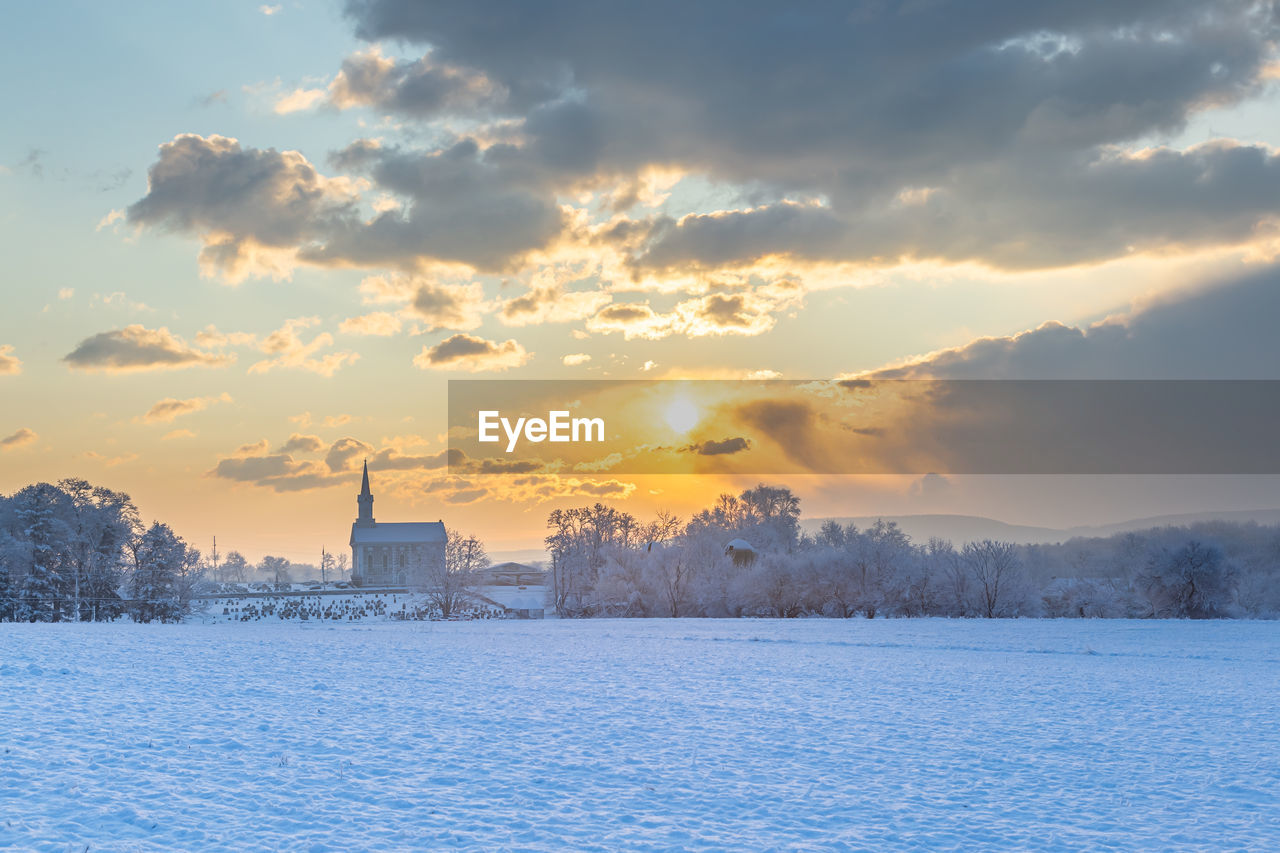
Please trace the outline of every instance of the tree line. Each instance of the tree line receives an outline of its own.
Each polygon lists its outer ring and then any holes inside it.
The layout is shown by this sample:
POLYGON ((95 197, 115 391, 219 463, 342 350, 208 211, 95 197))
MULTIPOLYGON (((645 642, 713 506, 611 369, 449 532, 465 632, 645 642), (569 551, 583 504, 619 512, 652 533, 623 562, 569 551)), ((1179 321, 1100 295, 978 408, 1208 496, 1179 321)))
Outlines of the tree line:
POLYGON ((138 622, 177 621, 187 613, 193 587, 202 573, 201 555, 164 523, 143 524, 137 509, 127 495, 77 479, 64 479, 56 484, 42 483, 26 487, 7 498, 0 497, 0 621, 110 621, 126 614, 138 622))
POLYGON ((989 540, 954 545, 939 538, 914 543, 896 524, 879 521, 863 529, 829 520, 812 533, 800 528, 800 501, 788 488, 760 485, 736 495, 726 494, 685 522, 664 512, 647 522, 604 504, 552 511, 548 518, 550 602, 560 616, 711 617, 987 617, 1276 618, 1280 613, 1280 528, 1251 524, 1203 523, 1045 545, 1025 545, 989 540))
MULTIPOLYGON (((0 496, 0 621, 50 622, 67 621, 109 621, 126 616, 140 622, 176 622, 190 612, 192 598, 200 581, 245 582, 256 576, 277 589, 288 589, 296 576, 320 573, 315 566, 294 564, 282 557, 267 555, 255 566, 237 551, 205 557, 164 523, 143 524, 138 510, 128 495, 75 478, 28 486, 8 497, 0 496)), ((323 567, 331 580, 342 579, 347 568, 347 556, 326 554, 323 567)))

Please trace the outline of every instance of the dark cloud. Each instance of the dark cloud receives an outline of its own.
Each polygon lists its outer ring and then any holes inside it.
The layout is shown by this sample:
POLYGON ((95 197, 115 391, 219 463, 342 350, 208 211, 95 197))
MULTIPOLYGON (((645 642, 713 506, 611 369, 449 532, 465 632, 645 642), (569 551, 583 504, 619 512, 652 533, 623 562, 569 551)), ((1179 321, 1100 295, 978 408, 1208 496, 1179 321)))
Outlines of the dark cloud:
POLYGON ((421 353, 414 358, 414 364, 423 369, 453 369, 474 372, 493 370, 498 371, 523 365, 532 356, 513 338, 501 343, 465 334, 457 334, 432 347, 424 347, 421 353))
POLYGON ((462 458, 461 451, 443 450, 431 455, 403 455, 392 449, 388 448, 380 451, 369 459, 371 469, 378 470, 433 470, 460 463, 462 458))
POLYGON ((500 108, 506 100, 506 91, 480 75, 458 67, 438 64, 428 56, 414 61, 393 60, 374 50, 347 57, 329 88, 329 103, 339 108, 361 106, 423 118, 500 108))
POLYGON ((226 137, 184 134, 160 146, 159 159, 148 170, 148 194, 126 209, 129 222, 202 236, 205 244, 200 257, 205 264, 235 278, 251 272, 256 249, 263 247, 290 251, 325 239, 330 234, 356 227, 354 216, 355 192, 348 183, 323 177, 299 152, 245 148, 237 141, 226 137))
POLYGON ((829 464, 830 458, 823 434, 823 423, 821 415, 812 405, 802 401, 779 399, 760 399, 738 405, 733 412, 739 421, 776 444, 786 458, 808 470, 821 471, 829 464))
POLYGON ((194 366, 224 366, 234 361, 233 357, 205 352, 192 347, 163 327, 153 330, 134 324, 121 329, 99 333, 83 340, 74 350, 62 359, 71 367, 77 369, 117 372, 183 368, 194 366))
POLYGON ((202 265, 234 281, 249 275, 284 275, 297 260, 320 265, 386 266, 411 269, 430 259, 461 262, 489 271, 509 268, 527 252, 547 246, 564 228, 563 214, 551 195, 487 160, 470 139, 428 158, 367 142, 352 145, 334 157, 339 167, 368 174, 377 187, 408 199, 407 208, 386 209, 367 220, 358 215, 359 192, 353 179, 325 177, 299 152, 246 148, 232 138, 184 134, 161 146, 158 161, 150 168, 148 194, 126 210, 129 222, 200 236, 202 265))
MULTIPOLYGON (((1135 150, 1136 145, 1181 131, 1194 113, 1236 104, 1266 91, 1279 33, 1275 0, 1098 0, 1053 4, 1006 0, 892 0, 854 5, 807 0, 783 4, 726 0, 609 5, 553 0, 526 9, 498 0, 444 6, 411 0, 348 0, 345 12, 361 38, 420 46, 420 58, 392 59, 375 46, 347 58, 327 90, 298 90, 293 100, 367 109, 420 123, 402 138, 428 140, 420 148, 361 140, 334 154, 333 166, 351 177, 325 177, 298 152, 248 148, 226 137, 184 135, 161 147, 146 196, 127 210, 130 222, 201 236, 203 263, 227 277, 286 275, 294 262, 423 271, 434 262, 462 263, 482 272, 511 272, 567 243, 608 244, 628 258, 633 276, 742 267, 767 259, 892 265, 907 260, 969 261, 1016 270, 1099 262, 1137 253, 1247 244, 1280 212, 1280 157, 1264 146, 1221 141, 1184 150, 1135 150), (641 178, 657 172, 695 174, 713 183, 721 210, 681 216, 674 203, 649 218, 584 225, 560 205, 606 190, 601 210, 626 211, 640 199, 641 178)), ((772 326, 768 314, 708 300, 699 319, 684 314, 615 322, 588 298, 573 318, 592 316, 598 330, 652 338, 674 334, 758 334, 772 326)), ((508 302, 503 316, 516 323, 542 316, 545 289, 508 302)))
POLYGON ((541 470, 544 466, 540 460, 521 460, 489 459, 480 459, 476 465, 477 472, 483 474, 527 474, 541 470))
POLYGON ((902 366, 886 368, 867 375, 877 378, 1013 379, 1280 379, 1280 339, 1275 332, 1275 318, 1280 316, 1280 268, 1273 267, 1262 272, 1170 297, 1124 316, 1081 328, 1051 322, 1018 335, 977 339, 962 347, 935 353, 902 366))
POLYGON ((414 312, 429 322, 433 329, 458 329, 465 330, 474 328, 482 323, 483 291, 479 286, 444 285, 428 282, 418 286, 413 295, 411 306, 414 312))
POLYGON ((277 453, 258 456, 224 458, 219 460, 216 466, 208 473, 212 476, 243 482, 256 482, 283 477, 298 473, 306 467, 306 463, 294 459, 289 453, 277 453))
POLYGON ((996 167, 960 172, 938 189, 880 204, 827 208, 782 203, 744 211, 654 221, 650 237, 631 258, 639 269, 748 265, 775 254, 807 261, 849 261, 892 263, 905 259, 976 261, 1007 269, 1028 269, 1097 261, 1164 247, 1197 248, 1249 241, 1277 210, 1280 193, 1280 156, 1265 147, 1216 141, 1184 151, 1162 149, 1130 155, 1109 150, 1047 160, 1014 160, 996 167))
POLYGON ((729 455, 747 450, 750 446, 750 441, 743 437, 733 437, 720 440, 709 440, 689 445, 681 448, 682 452, 689 452, 705 456, 729 455))
POLYGON ((412 200, 407 210, 386 210, 367 222, 347 222, 332 232, 325 244, 307 248, 301 256, 316 263, 339 262, 361 265, 385 264, 410 268, 429 258, 466 263, 482 270, 497 271, 512 267, 525 253, 548 246, 565 228, 563 213, 548 189, 531 176, 495 162, 469 138, 430 155, 362 142, 337 153, 333 162, 341 168, 367 174, 380 188, 412 200))
POLYGON ((497 0, 444 9, 407 0, 351 0, 346 9, 360 36, 429 45, 431 65, 461 68, 508 93, 522 120, 523 146, 493 145, 482 159, 531 188, 624 178, 651 164, 679 167, 739 186, 751 209, 650 222, 633 263, 645 270, 736 265, 777 254, 808 260, 896 261, 902 258, 973 259, 1008 268, 1043 267, 1109 258, 1142 249, 1242 242, 1276 209, 1280 167, 1264 147, 1219 145, 1122 157, 1109 147, 1181 129, 1193 111, 1237 102, 1262 92, 1278 31, 1271 2, 1167 2, 1032 4, 1015 1, 849 4, 822 3, 663 2, 631 6, 562 0, 521 11, 497 0), (787 198, 821 198, 822 204, 794 204, 787 198), (662 45, 662 61, 653 61, 653 45, 662 45))

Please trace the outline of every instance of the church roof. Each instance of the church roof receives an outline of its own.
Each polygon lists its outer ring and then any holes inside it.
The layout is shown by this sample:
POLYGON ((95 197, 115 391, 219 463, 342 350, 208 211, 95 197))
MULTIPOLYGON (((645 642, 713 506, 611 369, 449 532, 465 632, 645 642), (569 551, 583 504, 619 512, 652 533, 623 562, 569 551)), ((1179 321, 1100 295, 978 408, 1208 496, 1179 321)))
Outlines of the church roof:
POLYGON ((446 538, 444 522, 377 523, 369 526, 352 525, 351 544, 379 544, 429 542, 444 542, 446 538))

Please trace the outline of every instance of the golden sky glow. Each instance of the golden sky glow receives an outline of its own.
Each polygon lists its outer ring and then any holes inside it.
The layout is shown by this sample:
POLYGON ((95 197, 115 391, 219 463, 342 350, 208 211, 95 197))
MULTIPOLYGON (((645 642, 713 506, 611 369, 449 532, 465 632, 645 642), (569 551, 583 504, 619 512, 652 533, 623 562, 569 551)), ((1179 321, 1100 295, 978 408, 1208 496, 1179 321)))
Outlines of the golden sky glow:
MULTIPOLYGON (((439 19, 408 14, 398 0, 378 0, 349 8, 258 8, 84 9, 71 24, 40 5, 17 12, 0 38, 9 78, 30 81, 1 95, 10 130, 0 148, 5 298, 0 338, 0 491, 74 475, 133 494, 146 517, 166 519, 195 543, 304 560, 345 543, 361 461, 369 459, 380 520, 440 519, 482 536, 494 550, 536 548, 549 508, 598 500, 687 513, 752 479, 696 467, 708 455, 683 452, 700 476, 624 476, 607 460, 568 460, 564 471, 454 470, 448 464, 448 379, 827 379, 867 375, 960 378, 1276 378, 1274 262, 1280 242, 1280 163, 1274 15, 1269 5, 1221 3, 1200 10, 1077 7, 956 23, 950 7, 910 16, 792 4, 783 23, 762 12, 721 17, 706 3, 679 21, 621 6, 588 18, 549 2, 535 21, 473 8, 439 19), (53 31, 64 63, 33 79, 28 69, 46 65, 53 31)), ((1133 481, 1091 492, 1082 479, 1036 489, 1015 478, 796 477, 806 515, 955 512, 1064 525, 1178 511, 1275 505, 1270 479, 1133 481)), ((635 392, 601 400, 632 446, 681 449, 745 437, 726 397, 654 398, 635 392)))

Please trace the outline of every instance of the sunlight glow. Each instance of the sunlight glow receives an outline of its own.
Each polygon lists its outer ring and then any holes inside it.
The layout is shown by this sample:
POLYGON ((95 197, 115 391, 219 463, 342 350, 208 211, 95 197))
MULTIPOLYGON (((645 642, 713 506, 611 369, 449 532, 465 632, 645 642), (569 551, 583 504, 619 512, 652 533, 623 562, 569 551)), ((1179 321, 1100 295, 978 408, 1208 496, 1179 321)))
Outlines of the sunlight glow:
POLYGON ((690 431, 700 421, 700 414, 696 405, 686 397, 680 397, 671 401, 667 406, 664 413, 665 420, 672 430, 682 434, 690 431))

